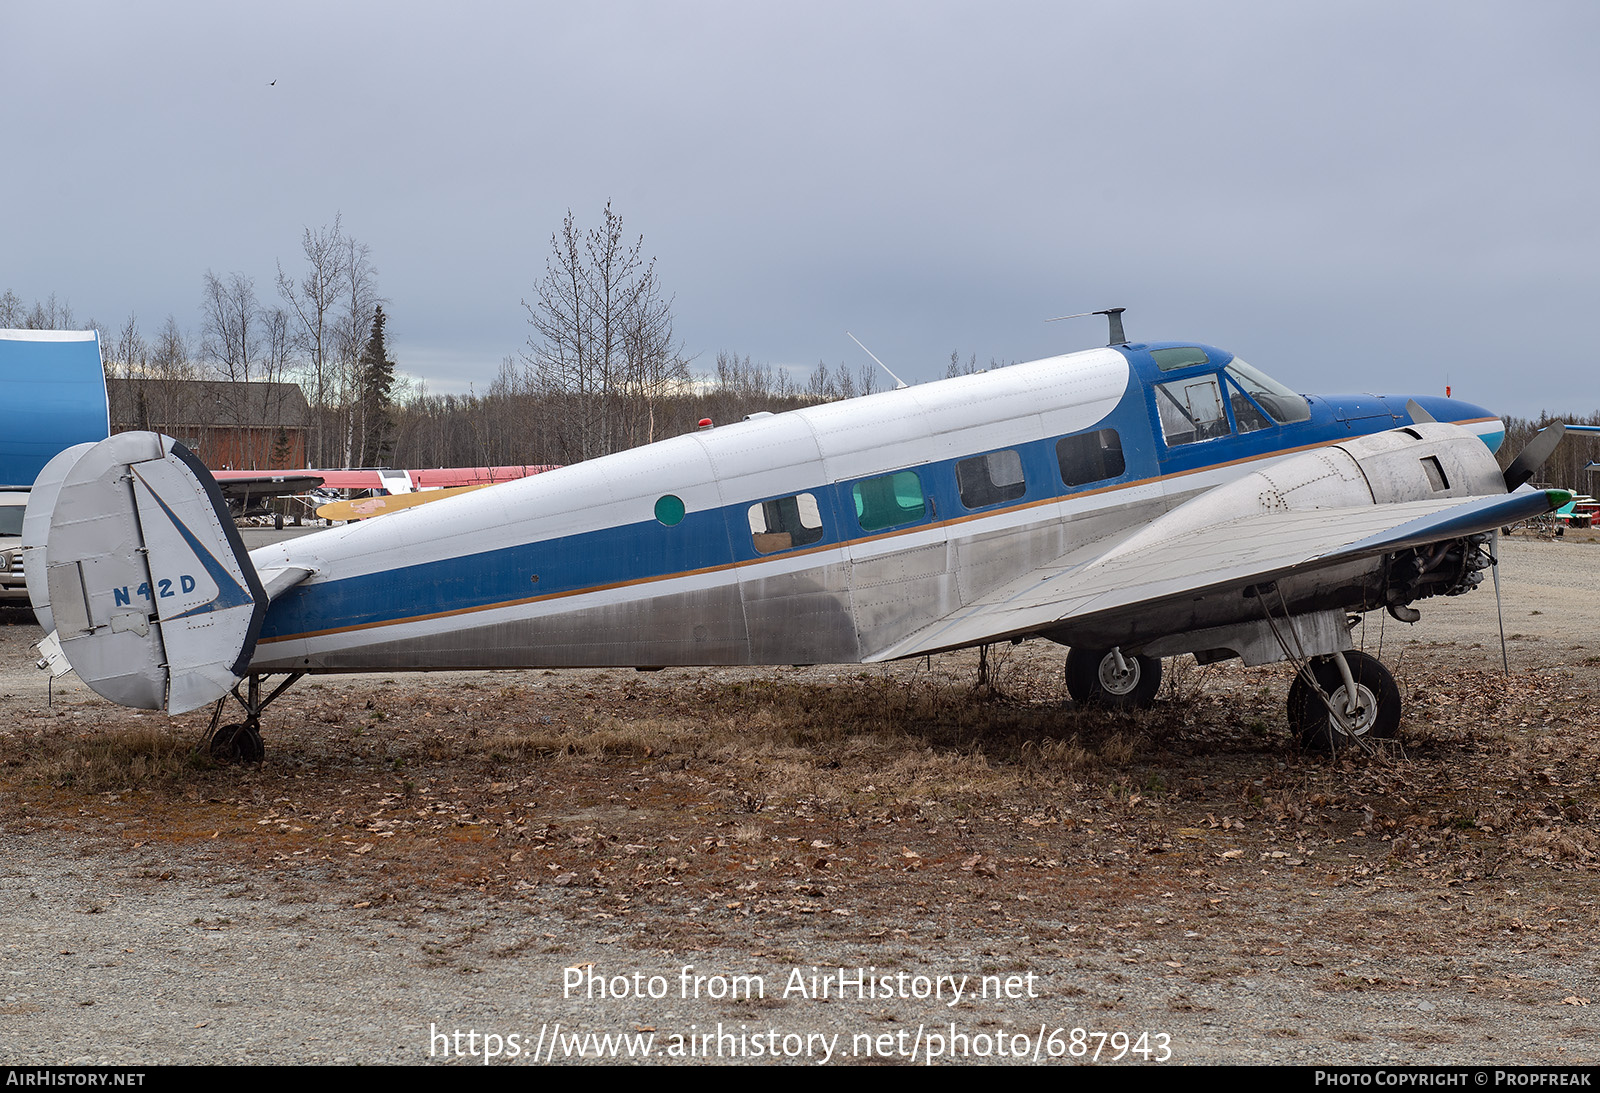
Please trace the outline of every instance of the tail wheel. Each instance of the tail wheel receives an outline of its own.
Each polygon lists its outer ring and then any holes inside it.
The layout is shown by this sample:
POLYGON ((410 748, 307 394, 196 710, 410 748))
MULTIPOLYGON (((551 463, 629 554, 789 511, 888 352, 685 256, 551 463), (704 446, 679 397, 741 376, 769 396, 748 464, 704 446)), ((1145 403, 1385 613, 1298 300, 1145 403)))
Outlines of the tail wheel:
POLYGON ((1342 674, 1334 657, 1318 657, 1307 665, 1317 683, 1315 688, 1299 673, 1290 687, 1287 713, 1290 725, 1306 749, 1334 753, 1358 739, 1391 739, 1397 734, 1401 710, 1401 695, 1392 674, 1374 656, 1354 651, 1344 653, 1355 687, 1353 713, 1342 674), (1319 691, 1329 696, 1325 704, 1319 691))
POLYGON ((210 751, 213 758, 225 762, 260 763, 264 756, 264 745, 257 722, 252 718, 244 722, 224 725, 217 729, 211 740, 210 751))
POLYGON ((1160 659, 1139 655, 1122 654, 1120 665, 1116 651, 1069 649, 1066 661, 1065 678, 1069 693, 1078 704, 1120 709, 1144 708, 1152 703, 1161 683, 1162 668, 1160 659))

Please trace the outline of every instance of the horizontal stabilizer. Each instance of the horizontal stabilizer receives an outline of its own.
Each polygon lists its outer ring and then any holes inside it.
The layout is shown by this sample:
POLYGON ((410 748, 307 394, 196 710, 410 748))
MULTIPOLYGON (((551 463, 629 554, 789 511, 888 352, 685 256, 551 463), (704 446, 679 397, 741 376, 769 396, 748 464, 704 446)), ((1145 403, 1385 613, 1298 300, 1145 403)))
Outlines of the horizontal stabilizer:
POLYGON ((43 568, 47 601, 62 656, 96 693, 126 706, 183 713, 223 697, 246 672, 269 600, 210 474, 184 446, 158 433, 120 433, 80 453, 62 476, 44 525, 44 506, 36 512, 31 502, 24 546, 40 556, 28 572, 43 568))

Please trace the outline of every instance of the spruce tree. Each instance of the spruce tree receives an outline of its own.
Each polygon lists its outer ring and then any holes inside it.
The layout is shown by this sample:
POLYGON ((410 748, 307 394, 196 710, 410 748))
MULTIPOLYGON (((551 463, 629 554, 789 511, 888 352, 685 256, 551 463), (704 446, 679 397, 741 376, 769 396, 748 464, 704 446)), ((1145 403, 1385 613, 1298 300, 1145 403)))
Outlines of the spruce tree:
POLYGON ((393 388, 395 363, 388 356, 385 339, 386 316, 380 304, 375 310, 369 338, 359 362, 359 398, 364 424, 364 441, 359 465, 368 467, 385 465, 393 451, 393 428, 391 394, 393 388))

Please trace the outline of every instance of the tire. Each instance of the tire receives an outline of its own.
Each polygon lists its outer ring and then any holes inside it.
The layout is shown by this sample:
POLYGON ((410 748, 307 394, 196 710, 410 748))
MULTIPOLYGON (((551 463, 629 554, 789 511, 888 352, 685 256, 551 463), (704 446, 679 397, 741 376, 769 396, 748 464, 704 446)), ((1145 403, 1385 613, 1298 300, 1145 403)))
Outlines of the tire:
POLYGON ((1072 698, 1081 705, 1115 709, 1145 708, 1152 704, 1162 679, 1162 667, 1160 659, 1139 655, 1123 655, 1129 671, 1119 674, 1112 651, 1073 648, 1068 651, 1065 670, 1066 685, 1072 698))
POLYGON ((1296 671, 1293 677, 1287 699, 1287 714, 1291 730, 1298 739, 1304 739, 1307 734, 1307 727, 1304 723, 1307 697, 1310 692, 1310 685, 1302 672, 1296 671))
POLYGON ((1344 680, 1333 657, 1319 657, 1312 661, 1310 667, 1320 689, 1330 697, 1325 705, 1320 695, 1299 675, 1289 691, 1288 716, 1290 724, 1307 750, 1333 754, 1359 739, 1390 739, 1397 735, 1401 711, 1401 696, 1393 676, 1377 659, 1365 653, 1352 651, 1344 654, 1356 686, 1358 711, 1353 721, 1344 714, 1346 701, 1344 680))
POLYGON ((213 758, 223 762, 260 763, 264 756, 264 745, 258 729, 252 723, 229 723, 218 728, 211 741, 210 752, 213 758))

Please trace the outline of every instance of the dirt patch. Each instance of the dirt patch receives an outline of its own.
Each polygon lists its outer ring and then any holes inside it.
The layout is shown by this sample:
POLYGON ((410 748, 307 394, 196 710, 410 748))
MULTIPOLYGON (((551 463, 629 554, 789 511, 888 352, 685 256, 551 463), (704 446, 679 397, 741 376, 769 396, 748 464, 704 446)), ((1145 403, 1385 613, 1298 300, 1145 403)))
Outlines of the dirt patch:
POLYGON ((8 1062, 69 1061, 80 1038, 94 1059, 426 1059, 439 1026, 534 1034, 550 1025, 692 1038, 713 1027, 842 1036, 892 1059, 901 1033, 1026 1037, 1073 1057, 1103 1031, 1106 1054, 1143 1062, 1161 1036, 1176 1061, 1593 1062, 1600 933, 1593 893, 1600 856, 1600 720, 1593 711, 1600 642, 1590 643, 1600 545, 1525 541, 1507 545, 1505 607, 1512 675, 1502 674, 1492 592, 1427 604, 1415 630, 1373 620, 1363 643, 1397 668, 1408 709, 1398 744, 1331 760, 1298 752, 1284 724, 1286 670, 1170 662, 1164 701, 1147 715, 1074 711, 1061 688, 1061 651, 1041 641, 994 651, 990 686, 978 686, 975 653, 874 668, 533 672, 303 680, 269 711, 264 766, 222 767, 190 752, 206 720, 131 713, 21 667, 34 627, 0 625, 0 828, 15 858, 4 882, 21 924, 0 968, 0 1056, 8 1062), (991 976, 995 995, 947 1005, 891 983, 884 996, 819 999, 791 976, 838 976, 840 968, 886 977, 991 976), (662 977, 667 997, 564 998, 566 969, 662 977), (762 976, 766 997, 684 997, 681 967, 762 976), (172 1027, 127 1029, 110 1018, 142 996, 174 998, 172 1027), (183 999, 161 979, 182 968, 205 988, 183 999), (265 982, 292 984, 275 1003, 265 982))

